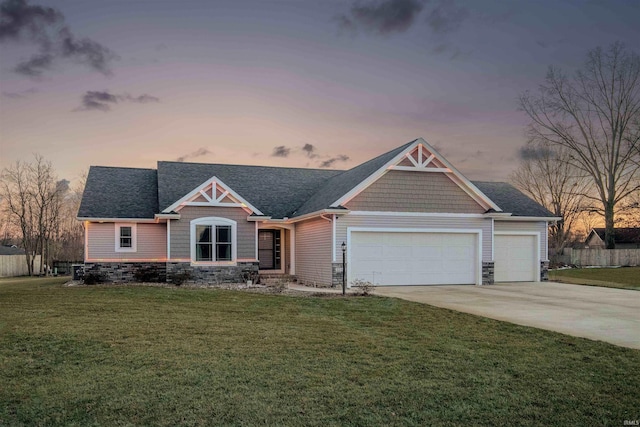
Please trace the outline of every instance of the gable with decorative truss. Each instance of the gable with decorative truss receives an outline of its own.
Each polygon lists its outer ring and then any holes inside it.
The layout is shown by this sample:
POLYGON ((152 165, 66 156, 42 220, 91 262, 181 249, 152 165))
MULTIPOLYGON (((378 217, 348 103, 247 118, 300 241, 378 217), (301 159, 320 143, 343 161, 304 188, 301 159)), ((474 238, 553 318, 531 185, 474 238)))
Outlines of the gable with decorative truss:
POLYGON ((499 207, 456 169, 441 155, 423 139, 419 138, 379 169, 331 205, 333 207, 344 206, 351 210, 381 210, 415 212, 420 211, 425 212, 478 213, 490 210, 501 211, 499 207))
POLYGON ((261 211, 247 201, 225 184, 221 180, 214 176, 205 182, 164 210, 164 212, 177 212, 185 206, 223 207, 240 207, 250 214, 254 213, 258 215, 262 215, 261 211))
POLYGON ((352 211, 422 212, 435 213, 450 213, 481 214, 488 210, 471 197, 443 172, 435 173, 417 173, 404 170, 396 170, 392 169, 343 206, 352 211))
POLYGON ((200 190, 196 198, 185 203, 185 205, 200 206, 231 206, 236 207, 240 204, 230 196, 228 191, 223 188, 214 181, 210 185, 200 190))
POLYGON ((404 158, 398 163, 389 168, 393 170, 398 170, 424 172, 429 172, 452 173, 451 169, 445 166, 443 162, 436 158, 436 155, 427 150, 422 144, 419 144, 413 151, 405 153, 404 158))

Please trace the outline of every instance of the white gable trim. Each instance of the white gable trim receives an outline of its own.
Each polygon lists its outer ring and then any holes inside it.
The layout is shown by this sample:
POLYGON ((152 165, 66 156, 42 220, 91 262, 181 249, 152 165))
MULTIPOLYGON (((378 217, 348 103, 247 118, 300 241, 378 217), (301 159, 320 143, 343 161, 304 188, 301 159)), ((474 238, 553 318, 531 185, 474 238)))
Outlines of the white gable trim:
POLYGON ((503 210, 499 207, 456 169, 430 145, 422 138, 418 138, 404 150, 347 193, 330 205, 332 207, 337 207, 345 204, 359 194, 384 175, 389 170, 406 170, 432 172, 447 172, 447 176, 477 202, 486 209, 492 209, 499 212, 503 210), (400 167, 396 165, 405 158, 409 158, 416 167, 400 167), (443 163, 447 168, 432 168, 426 167, 432 162, 434 158, 443 163), (424 147, 432 154, 423 163, 422 159, 422 147, 424 147), (419 162, 412 158, 411 153, 418 146, 419 154, 419 162))
POLYGON ((390 169, 408 171, 431 172, 437 172, 448 173, 452 172, 450 168, 430 167, 429 168, 429 164, 436 158, 435 154, 431 153, 429 157, 423 160, 423 144, 419 144, 417 152, 417 159, 411 155, 413 150, 406 152, 404 156, 411 162, 413 166, 405 166, 393 165, 389 167, 390 169))
POLYGON ((175 211, 186 205, 195 206, 235 207, 240 207, 251 213, 259 215, 263 215, 263 213, 238 194, 218 178, 215 175, 164 210, 165 213, 175 211), (223 189, 223 193, 218 197, 213 191, 210 197, 204 190, 210 185, 214 188, 219 187, 223 189), (208 202, 193 202, 193 200, 202 195, 208 202), (235 203, 222 202, 223 199, 228 196, 235 200, 235 203))

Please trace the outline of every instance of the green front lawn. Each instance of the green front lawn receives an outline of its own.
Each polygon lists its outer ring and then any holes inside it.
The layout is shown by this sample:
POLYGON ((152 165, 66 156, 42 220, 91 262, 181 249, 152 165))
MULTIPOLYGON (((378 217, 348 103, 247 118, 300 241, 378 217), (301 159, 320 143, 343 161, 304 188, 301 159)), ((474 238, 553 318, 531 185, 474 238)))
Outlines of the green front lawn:
POLYGON ((142 287, 62 287, 59 280, 0 281, 0 425, 334 425, 622 425, 624 420, 639 420, 640 351, 515 325, 401 300, 376 297, 318 298, 264 295, 229 291, 142 287))
POLYGON ((591 268, 575 269, 555 270, 549 272, 549 279, 552 280, 570 283, 628 289, 640 290, 640 267, 623 267, 621 268, 591 268))

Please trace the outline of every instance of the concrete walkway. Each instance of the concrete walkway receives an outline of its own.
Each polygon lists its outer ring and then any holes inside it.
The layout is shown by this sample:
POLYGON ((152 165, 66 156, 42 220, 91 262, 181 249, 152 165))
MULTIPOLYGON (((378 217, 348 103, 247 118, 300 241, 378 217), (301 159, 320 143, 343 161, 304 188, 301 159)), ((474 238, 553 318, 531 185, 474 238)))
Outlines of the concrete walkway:
POLYGON ((393 286, 376 288, 374 294, 384 296, 395 297, 527 326, 531 326, 575 336, 604 341, 621 346, 640 349, 640 291, 617 289, 546 282, 538 283, 504 283, 486 286, 393 286))

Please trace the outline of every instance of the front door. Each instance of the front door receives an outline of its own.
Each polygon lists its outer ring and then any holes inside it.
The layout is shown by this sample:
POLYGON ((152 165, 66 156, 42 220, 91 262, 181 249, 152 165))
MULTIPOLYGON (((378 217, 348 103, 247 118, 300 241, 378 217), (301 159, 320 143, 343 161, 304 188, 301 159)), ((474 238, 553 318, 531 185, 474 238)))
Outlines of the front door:
POLYGON ((281 241, 280 230, 259 230, 258 239, 258 246, 259 268, 261 270, 279 270, 281 267, 281 241))

